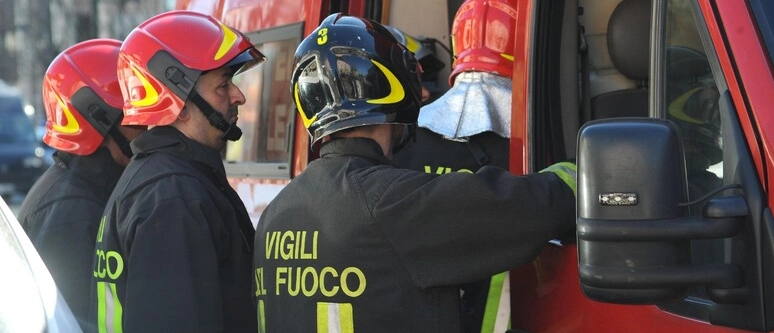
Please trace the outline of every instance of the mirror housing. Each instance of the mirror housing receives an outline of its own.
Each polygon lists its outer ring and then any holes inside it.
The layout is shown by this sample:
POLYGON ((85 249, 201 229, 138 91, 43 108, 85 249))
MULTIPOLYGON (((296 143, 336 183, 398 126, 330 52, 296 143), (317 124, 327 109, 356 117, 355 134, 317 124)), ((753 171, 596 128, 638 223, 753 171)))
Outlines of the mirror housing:
POLYGON ((580 285, 586 296, 597 301, 625 304, 653 304, 685 298, 693 285, 706 285, 710 294, 720 295, 720 302, 736 302, 733 296, 723 300, 724 295, 739 295, 722 291, 743 286, 742 270, 735 265, 718 263, 695 265, 691 264, 691 239, 699 239, 731 237, 739 231, 741 216, 747 216, 747 207, 744 198, 738 195, 712 198, 704 205, 703 216, 689 216, 687 209, 687 183, 683 147, 678 129, 675 124, 667 120, 647 118, 619 118, 592 121, 580 128, 578 144, 578 211, 577 230, 580 285))

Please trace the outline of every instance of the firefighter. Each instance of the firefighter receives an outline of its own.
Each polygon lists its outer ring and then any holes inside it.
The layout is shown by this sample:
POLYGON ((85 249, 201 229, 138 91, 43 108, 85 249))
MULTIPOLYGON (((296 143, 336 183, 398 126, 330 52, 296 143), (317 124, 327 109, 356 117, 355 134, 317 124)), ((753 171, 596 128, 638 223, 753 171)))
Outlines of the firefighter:
POLYGON ((437 58, 434 52, 428 47, 424 45, 423 41, 411 36, 392 26, 385 25, 384 27, 388 29, 398 41, 406 47, 409 51, 413 52, 422 69, 421 77, 422 81, 422 85, 421 102, 424 104, 431 100, 431 92, 424 83, 434 82, 437 78, 437 74, 442 70, 445 65, 441 60, 437 58))
POLYGON ((106 203, 122 171, 132 155, 128 142, 143 130, 120 125, 122 98, 116 75, 116 63, 121 42, 113 39, 93 39, 71 46, 58 55, 50 64, 44 76, 42 90, 46 115, 44 143, 55 149, 53 156, 55 163, 38 179, 25 198, 17 217, 42 258, 72 311, 82 325, 88 315, 90 272, 94 250, 94 243, 100 218, 106 203))
MULTIPOLYGON (((462 4, 453 21, 451 37, 455 59, 449 79, 450 89, 435 101, 421 108, 418 120, 417 140, 395 155, 394 163, 398 166, 415 170, 438 174, 453 172, 473 173, 486 164, 508 169, 511 120, 511 106, 516 0, 485 1, 481 0, 468 0, 462 4)), ((466 333, 501 333, 509 328, 510 316, 509 273, 502 272, 489 279, 466 284, 462 288, 462 310, 466 333)))
POLYGON ((699 82, 688 87, 684 87, 682 92, 671 101, 668 106, 668 118, 677 124, 682 134, 686 158, 686 166, 690 199, 695 200, 722 186, 722 179, 708 169, 712 166, 722 161, 721 132, 718 105, 719 94, 714 84, 709 84, 699 82))
POLYGON ((135 155, 120 178, 105 210, 97 237, 93 270, 91 314, 98 330, 122 330, 127 332, 256 332, 255 309, 250 293, 253 227, 243 203, 228 183, 220 153, 228 140, 237 140, 242 133, 236 125, 238 106, 244 104, 245 96, 232 81, 233 77, 263 61, 264 57, 242 33, 227 26, 210 16, 188 11, 169 11, 155 16, 142 23, 129 34, 121 47, 118 62, 118 79, 124 98, 122 124, 148 126, 148 130, 131 142, 135 155))
POLYGON ((265 209, 258 224, 255 238, 254 277, 260 332, 461 332, 459 286, 529 262, 550 239, 575 227, 574 165, 552 165, 546 172, 517 177, 498 167, 485 166, 475 173, 431 174, 394 167, 388 159, 410 138, 420 107, 419 65, 413 55, 380 24, 363 18, 334 14, 326 18, 296 49, 291 87, 298 113, 310 135, 313 148, 320 140, 319 158, 309 163, 304 172, 292 180, 265 209))
POLYGON ((670 61, 667 76, 669 85, 666 91, 668 119, 674 122, 678 127, 682 135, 686 159, 686 165, 689 194, 690 200, 696 200, 723 185, 722 180, 718 175, 710 171, 710 167, 722 162, 722 142, 720 112, 718 106, 719 95, 717 87, 714 81, 707 56, 700 52, 685 46, 674 45, 667 48, 667 57, 670 61))

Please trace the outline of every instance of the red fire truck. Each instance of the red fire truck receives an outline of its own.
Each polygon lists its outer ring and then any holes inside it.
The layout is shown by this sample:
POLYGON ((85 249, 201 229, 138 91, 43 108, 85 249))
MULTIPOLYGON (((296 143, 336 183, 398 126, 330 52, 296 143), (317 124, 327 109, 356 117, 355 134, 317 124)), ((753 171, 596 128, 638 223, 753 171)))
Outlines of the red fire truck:
MULTIPOLYGON (((510 165, 513 174, 533 172, 560 160, 576 160, 578 165, 577 235, 551 242, 531 265, 512 270, 510 282, 513 332, 774 332, 774 217, 771 212, 774 163, 774 113, 766 110, 774 105, 774 0, 524 0, 517 2, 510 165)), ((239 112, 243 138, 227 147, 225 158, 230 178, 256 222, 264 206, 316 156, 309 150, 307 133, 296 117, 288 88, 295 48, 329 13, 340 12, 366 17, 394 26, 433 45, 449 71, 451 59, 432 40, 448 47, 451 22, 462 1, 362 0, 177 0, 176 8, 206 12, 244 32, 270 60, 238 79, 248 101, 239 112)), ((442 73, 434 83, 442 89, 447 78, 442 73)))

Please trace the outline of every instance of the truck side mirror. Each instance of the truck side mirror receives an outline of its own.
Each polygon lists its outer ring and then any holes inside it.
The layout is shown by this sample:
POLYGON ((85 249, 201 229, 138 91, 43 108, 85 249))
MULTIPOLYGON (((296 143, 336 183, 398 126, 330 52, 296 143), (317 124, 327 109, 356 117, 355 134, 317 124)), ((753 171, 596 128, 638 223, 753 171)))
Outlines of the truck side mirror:
POLYGON ((578 144, 578 249, 580 285, 587 297, 604 302, 628 304, 652 304, 684 298, 693 285, 706 285, 710 289, 733 289, 744 285, 740 267, 728 264, 713 264, 691 265, 691 239, 720 238, 733 236, 739 231, 740 217, 747 215, 746 202, 738 195, 709 199, 704 208, 704 216, 689 216, 683 204, 687 201, 687 184, 683 148, 677 127, 671 121, 648 118, 619 118, 591 121, 580 129, 578 144))

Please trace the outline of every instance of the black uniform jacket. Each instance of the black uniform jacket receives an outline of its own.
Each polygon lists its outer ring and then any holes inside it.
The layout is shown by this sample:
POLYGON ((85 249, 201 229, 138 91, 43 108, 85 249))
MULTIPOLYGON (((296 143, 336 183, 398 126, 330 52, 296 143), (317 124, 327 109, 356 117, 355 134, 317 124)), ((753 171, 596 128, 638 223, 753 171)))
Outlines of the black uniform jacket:
POLYGON ((454 173, 438 175, 395 168, 384 157, 378 144, 371 139, 355 138, 330 140, 321 147, 320 158, 310 163, 303 173, 289 183, 262 213, 256 234, 255 275, 260 325, 265 325, 266 332, 314 332, 326 327, 330 333, 351 325, 355 332, 394 332, 453 333, 461 331, 459 308, 459 284, 484 279, 492 275, 529 262, 547 242, 561 232, 574 227, 575 202, 572 190, 553 173, 517 177, 500 168, 484 167, 474 174, 454 173))
POLYGON ((418 128, 415 141, 409 144, 394 155, 393 162, 396 166, 424 172, 440 174, 452 172, 465 172, 472 173, 478 170, 482 165, 492 165, 507 169, 509 160, 509 139, 500 136, 492 132, 484 132, 469 138, 467 142, 454 141, 444 138, 440 135, 424 128, 418 128))
POLYGON ((55 163, 39 178, 27 194, 19 212, 17 218, 38 251, 73 313, 83 326, 88 317, 91 271, 94 254, 94 243, 99 223, 107 201, 123 169, 115 162, 106 148, 100 148, 90 156, 80 156, 57 152, 54 156, 55 163))
MULTIPOLYGON (((415 141, 411 142, 394 156, 393 162, 396 166, 429 173, 442 174, 452 172, 464 172, 471 173, 475 172, 484 165, 492 165, 505 169, 509 168, 509 139, 500 136, 493 132, 483 132, 469 138, 465 142, 449 140, 440 135, 425 128, 418 128, 415 141)), ((490 279, 462 284, 461 314, 464 326, 464 333, 481 333, 483 320, 491 285, 490 279)))
POLYGON ((123 332, 256 332, 255 308, 251 294, 252 279, 251 268, 253 228, 243 204, 228 183, 219 153, 186 137, 174 128, 165 126, 151 129, 131 142, 135 155, 120 179, 107 205, 103 224, 97 237, 92 300, 91 312, 96 324, 110 326, 123 324, 123 332))

